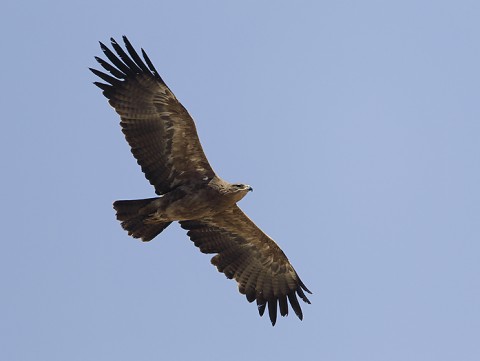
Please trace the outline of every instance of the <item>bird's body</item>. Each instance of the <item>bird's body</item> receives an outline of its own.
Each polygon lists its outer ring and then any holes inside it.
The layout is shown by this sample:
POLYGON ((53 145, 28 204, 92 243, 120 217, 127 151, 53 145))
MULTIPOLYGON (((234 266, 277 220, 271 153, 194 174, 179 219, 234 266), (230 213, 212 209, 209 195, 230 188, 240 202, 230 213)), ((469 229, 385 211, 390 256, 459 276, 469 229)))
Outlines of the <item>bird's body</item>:
MULTIPOLYGON (((228 208, 233 206, 247 194, 251 189, 249 185, 235 184, 231 184, 215 176, 213 179, 194 183, 181 185, 169 192, 159 197, 154 198, 147 204, 138 209, 138 214, 145 215, 145 224, 161 223, 166 222, 189 220, 214 216, 228 208)), ((115 201, 114 206, 118 213, 122 211, 122 207, 130 201, 115 201)))
POLYGON ((110 75, 91 68, 92 72, 107 83, 94 83, 99 87, 120 116, 122 129, 134 155, 150 183, 154 186, 158 197, 138 200, 123 200, 114 202, 117 218, 129 235, 149 242, 174 221, 178 221, 194 243, 204 253, 216 253, 211 262, 229 278, 234 278, 238 283, 240 292, 246 295, 249 302, 256 300, 260 314, 263 315, 267 304, 271 321, 275 325, 278 307, 282 316, 288 315, 288 301, 299 318, 304 318, 296 294, 305 302, 310 303, 303 291, 309 292, 278 245, 249 219, 236 204, 252 189, 249 185, 225 182, 213 171, 204 153, 197 135, 194 121, 163 81, 142 48, 143 61, 132 47, 128 39, 123 37, 128 54, 111 38, 116 55, 100 42, 101 47, 111 64, 100 58, 95 58, 110 75))

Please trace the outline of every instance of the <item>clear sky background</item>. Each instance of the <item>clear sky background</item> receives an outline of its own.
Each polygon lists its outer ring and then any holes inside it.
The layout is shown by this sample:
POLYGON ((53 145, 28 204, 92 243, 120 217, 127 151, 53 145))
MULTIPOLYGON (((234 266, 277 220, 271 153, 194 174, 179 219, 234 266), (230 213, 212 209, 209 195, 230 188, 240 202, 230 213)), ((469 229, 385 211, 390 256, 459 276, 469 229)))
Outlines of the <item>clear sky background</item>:
POLYGON ((2 4, 0 98, 2 113, 0 139, 1 149, 0 360, 294 360, 463 360, 480 360, 480 2, 476 0, 438 1, 122 1, 8 1, 2 4), (201 141, 214 168, 225 180, 247 182, 255 188, 239 205, 281 246, 313 294, 312 305, 303 305, 304 322, 291 315, 279 319, 275 327, 238 293, 236 285, 210 265, 210 256, 200 253, 176 223, 148 245, 130 238, 114 218, 113 200, 153 197, 154 193, 132 156, 118 125, 119 119, 96 87, 88 67, 96 66, 93 56, 101 54, 98 42, 127 35, 137 49, 143 46, 167 83, 196 120, 201 141))

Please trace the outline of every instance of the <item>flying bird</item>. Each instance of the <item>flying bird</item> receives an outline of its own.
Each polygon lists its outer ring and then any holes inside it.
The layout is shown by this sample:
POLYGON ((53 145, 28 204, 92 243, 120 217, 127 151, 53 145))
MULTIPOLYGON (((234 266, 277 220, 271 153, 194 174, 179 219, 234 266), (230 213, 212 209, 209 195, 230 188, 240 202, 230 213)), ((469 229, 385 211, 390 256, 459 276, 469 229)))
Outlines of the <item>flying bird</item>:
POLYGON ((90 68, 93 73, 105 82, 95 82, 121 119, 120 125, 133 154, 147 179, 153 186, 158 197, 136 200, 120 200, 113 203, 117 218, 128 234, 145 242, 152 240, 174 221, 178 221, 191 240, 203 253, 216 254, 210 261, 228 278, 237 280, 240 293, 244 294, 249 302, 256 301, 261 317, 267 307, 272 326, 276 323, 278 308, 282 317, 288 314, 289 304, 301 321, 303 316, 297 295, 306 303, 310 303, 304 292, 311 293, 301 280, 284 253, 271 237, 267 236, 236 204, 253 188, 247 184, 226 182, 216 174, 207 160, 198 137, 194 121, 187 111, 164 82, 143 49, 141 50, 143 61, 124 35, 125 50, 111 37, 112 51, 100 41, 100 46, 108 61, 95 57, 105 72, 90 68))

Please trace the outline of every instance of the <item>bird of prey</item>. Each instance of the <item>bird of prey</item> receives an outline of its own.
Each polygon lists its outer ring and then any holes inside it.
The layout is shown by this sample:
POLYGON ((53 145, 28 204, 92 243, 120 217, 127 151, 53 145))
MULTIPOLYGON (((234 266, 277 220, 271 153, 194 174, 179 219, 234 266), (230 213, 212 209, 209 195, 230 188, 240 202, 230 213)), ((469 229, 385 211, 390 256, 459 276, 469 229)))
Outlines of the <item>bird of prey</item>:
POLYGON ((240 293, 244 294, 249 302, 256 302, 261 317, 267 307, 272 326, 276 323, 278 308, 282 316, 288 315, 288 302, 301 321, 303 316, 297 295, 306 303, 310 303, 304 292, 311 293, 301 280, 284 253, 272 239, 256 226, 236 204, 252 189, 249 185, 227 182, 218 176, 211 167, 201 146, 193 119, 167 86, 142 48, 143 61, 124 35, 125 51, 112 37, 111 42, 114 52, 100 42, 100 46, 108 61, 95 56, 98 63, 110 74, 89 68, 104 82, 95 82, 121 119, 120 125, 133 154, 147 179, 153 186, 158 197, 138 200, 120 200, 113 203, 117 218, 128 234, 145 242, 152 240, 174 221, 178 222, 201 252, 215 255, 210 262, 228 278, 237 280, 240 293))

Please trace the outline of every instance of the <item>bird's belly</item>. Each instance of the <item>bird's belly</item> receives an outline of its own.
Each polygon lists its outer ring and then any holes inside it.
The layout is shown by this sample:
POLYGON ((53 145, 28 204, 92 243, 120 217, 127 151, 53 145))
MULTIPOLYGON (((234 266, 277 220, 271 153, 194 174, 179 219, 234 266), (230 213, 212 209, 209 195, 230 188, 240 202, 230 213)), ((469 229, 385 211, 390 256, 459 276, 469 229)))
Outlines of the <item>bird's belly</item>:
POLYGON ((223 197, 217 193, 204 191, 199 191, 198 193, 190 194, 179 197, 169 197, 169 195, 159 198, 156 206, 156 210, 148 217, 148 222, 155 222, 176 221, 200 219, 202 218, 209 217, 221 212, 236 203, 230 199, 223 197))

